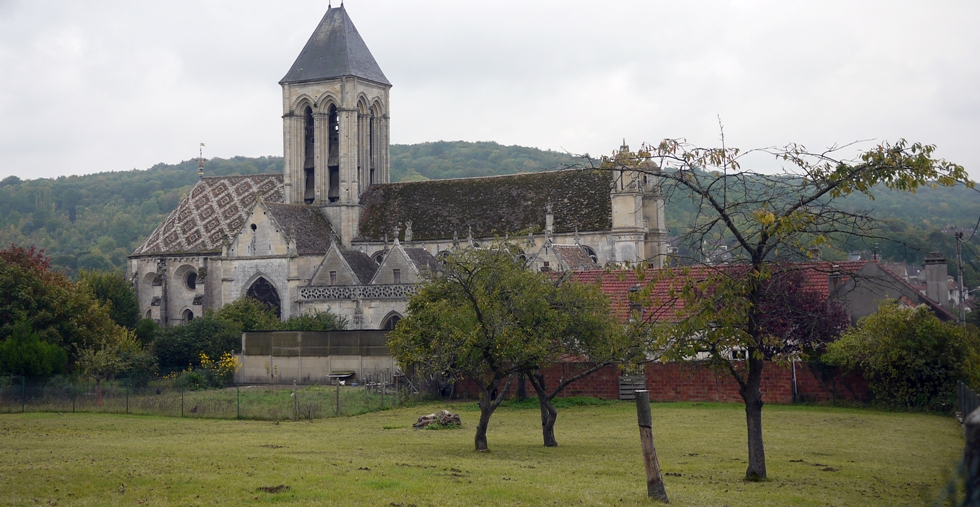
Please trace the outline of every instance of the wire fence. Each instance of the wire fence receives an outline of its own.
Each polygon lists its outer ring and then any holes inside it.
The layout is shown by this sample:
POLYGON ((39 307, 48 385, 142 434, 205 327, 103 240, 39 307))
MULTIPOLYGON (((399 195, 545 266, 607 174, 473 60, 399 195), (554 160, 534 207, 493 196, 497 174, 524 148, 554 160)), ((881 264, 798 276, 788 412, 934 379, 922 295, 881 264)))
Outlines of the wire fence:
POLYGON ((403 376, 395 375, 389 370, 366 375, 360 383, 336 381, 333 385, 285 385, 281 384, 237 385, 214 389, 191 389, 178 380, 158 378, 147 382, 140 382, 136 379, 122 378, 99 382, 87 378, 59 377, 48 378, 0 377, 0 413, 53 412, 81 412, 158 415, 162 416, 228 419, 281 420, 314 419, 361 414, 390 408, 422 400, 427 395, 417 388, 418 382, 403 376))

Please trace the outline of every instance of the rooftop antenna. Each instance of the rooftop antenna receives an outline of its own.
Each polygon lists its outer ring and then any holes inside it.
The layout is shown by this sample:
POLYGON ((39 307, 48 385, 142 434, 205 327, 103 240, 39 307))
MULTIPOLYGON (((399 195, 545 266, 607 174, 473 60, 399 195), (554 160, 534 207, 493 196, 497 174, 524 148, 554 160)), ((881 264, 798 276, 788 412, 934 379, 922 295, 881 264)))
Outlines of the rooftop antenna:
POLYGON ((202 142, 199 148, 199 156, 198 161, 199 177, 203 179, 204 175, 204 168, 205 160, 203 157, 203 148, 206 144, 202 142))

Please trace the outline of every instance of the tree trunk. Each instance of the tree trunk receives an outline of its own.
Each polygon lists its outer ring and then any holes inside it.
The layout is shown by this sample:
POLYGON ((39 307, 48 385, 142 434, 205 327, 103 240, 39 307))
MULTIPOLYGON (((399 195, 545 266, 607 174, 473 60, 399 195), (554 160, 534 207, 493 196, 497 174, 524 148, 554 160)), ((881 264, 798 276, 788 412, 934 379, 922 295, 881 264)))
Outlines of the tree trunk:
POLYGON ((481 387, 480 394, 480 399, 478 404, 481 413, 475 436, 475 447, 478 452, 488 452, 487 433, 490 418, 503 399, 505 394, 509 390, 514 376, 508 376, 505 384, 501 387, 497 381, 492 382, 486 387, 481 387))
POLYGON ((487 432, 489 421, 493 411, 492 405, 489 403, 485 403, 486 400, 481 400, 480 405, 481 412, 479 422, 477 426, 475 438, 475 449, 479 452, 484 452, 488 451, 487 432))
POLYGON ((557 411, 546 391, 543 375, 537 374, 528 377, 538 397, 541 414, 544 447, 557 447, 558 443, 554 435, 554 428, 557 417, 557 411))
POLYGON ((761 393, 761 387, 762 371, 764 363, 761 359, 752 358, 751 351, 748 363, 749 372, 744 386, 740 388, 740 393, 744 401, 748 434, 748 449, 749 459, 745 480, 750 481, 761 481, 767 479, 762 427, 762 409, 764 404, 761 393))
POLYGON ((546 398, 541 398, 539 395, 539 400, 541 412, 544 447, 557 447, 558 443, 554 435, 554 428, 557 417, 557 411, 551 401, 546 398))

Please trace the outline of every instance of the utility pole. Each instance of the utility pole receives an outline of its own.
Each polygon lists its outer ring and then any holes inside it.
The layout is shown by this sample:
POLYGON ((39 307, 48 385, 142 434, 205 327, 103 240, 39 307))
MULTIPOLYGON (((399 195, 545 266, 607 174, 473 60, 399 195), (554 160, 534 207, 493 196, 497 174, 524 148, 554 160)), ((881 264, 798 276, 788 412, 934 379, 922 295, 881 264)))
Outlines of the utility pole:
POLYGON ((963 232, 955 232, 956 245, 958 286, 959 292, 958 302, 959 308, 959 317, 961 325, 965 325, 966 320, 965 311, 965 297, 963 277, 963 271, 961 249, 961 245, 963 237, 963 232))

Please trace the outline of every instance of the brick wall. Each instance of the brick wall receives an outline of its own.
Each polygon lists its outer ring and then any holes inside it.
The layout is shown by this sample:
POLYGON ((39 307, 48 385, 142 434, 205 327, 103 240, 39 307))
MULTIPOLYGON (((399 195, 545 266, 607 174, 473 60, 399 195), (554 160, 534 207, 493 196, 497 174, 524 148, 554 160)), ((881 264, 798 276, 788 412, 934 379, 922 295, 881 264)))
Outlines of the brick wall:
MULTIPOLYGON (((651 362, 644 365, 647 386, 652 401, 694 401, 741 402, 737 384, 730 374, 716 371, 695 363, 667 363, 651 362)), ((797 363, 795 367, 797 380, 797 391, 801 401, 824 401, 839 400, 866 401, 868 397, 867 381, 857 375, 842 375, 815 363, 797 363)), ((621 374, 618 366, 606 366, 594 373, 569 385, 559 396, 588 396, 606 399, 617 399, 619 395, 618 379, 621 374)), ((793 402, 792 366, 766 363, 763 372, 762 390, 764 402, 782 404, 793 402)), ((560 379, 569 377, 591 366, 585 363, 561 363, 544 370, 546 386, 555 386, 560 379)), ((476 397, 479 393, 471 382, 461 382, 456 385, 456 391, 462 397, 476 397)), ((528 385, 528 395, 534 397, 533 389, 528 385)), ((511 389, 512 394, 516 389, 516 383, 511 389)))

